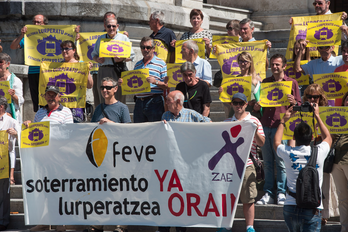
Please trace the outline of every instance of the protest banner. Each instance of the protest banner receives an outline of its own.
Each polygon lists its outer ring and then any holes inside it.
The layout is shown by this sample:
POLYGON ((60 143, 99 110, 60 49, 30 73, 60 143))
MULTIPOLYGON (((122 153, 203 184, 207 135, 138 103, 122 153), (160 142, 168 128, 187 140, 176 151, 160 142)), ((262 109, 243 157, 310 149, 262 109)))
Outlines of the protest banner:
POLYGON ((348 85, 347 87, 348 79, 348 72, 338 72, 336 73, 318 74, 314 74, 313 77, 314 83, 316 83, 320 85, 323 89, 328 99, 339 99, 343 97, 344 95, 348 90, 348 85))
POLYGON ((348 107, 320 107, 319 109, 320 113, 320 117, 325 125, 328 129, 331 135, 332 134, 348 134, 348 126, 347 122, 348 118, 348 107))
MULTIPOLYGON (((175 44, 175 63, 182 63, 186 62, 186 60, 182 58, 181 50, 182 48, 182 44, 188 40, 177 40, 175 44)), ((203 59, 205 59, 205 41, 202 39, 190 39, 196 42, 198 46, 199 51, 198 52, 198 56, 203 59)))
POLYGON ((72 63, 64 62, 60 63, 42 62, 40 68, 39 93, 39 105, 45 106, 47 103, 44 97, 46 86, 58 86, 60 90, 60 103, 64 106, 71 108, 84 108, 86 101, 86 95, 87 83, 89 72, 89 63, 81 62, 76 63, 72 63))
POLYGON ((267 52, 266 39, 261 41, 249 42, 243 42, 228 44, 220 44, 216 45, 216 55, 222 71, 223 78, 226 78, 238 75, 240 74, 240 69, 237 60, 239 54, 243 52, 247 52, 251 54, 253 58, 255 71, 262 79, 266 78, 266 64, 267 52))
POLYGON ((121 87, 122 87, 122 95, 136 94, 138 93, 149 92, 151 91, 151 87, 150 83, 145 79, 150 76, 149 75, 149 69, 138 69, 136 70, 126 71, 122 72, 121 77, 123 80, 121 87))
POLYGON ((292 86, 292 81, 280 81, 282 82, 261 83, 261 88, 260 105, 263 107, 269 107, 288 106, 289 102, 287 96, 289 94, 291 94, 292 86))
POLYGON ((0 179, 10 178, 9 177, 9 160, 8 141, 8 134, 6 130, 1 130, 0 133, 0 179))
POLYGON ((154 39, 155 49, 155 50, 154 54, 165 62, 168 63, 169 61, 169 53, 167 45, 160 40, 154 39))
POLYGON ((50 122, 47 121, 45 122, 30 123, 28 129, 23 123, 22 127, 21 136, 21 148, 27 148, 49 146, 50 136, 50 122))
POLYGON ((0 96, 2 96, 6 98, 7 99, 7 103, 9 104, 13 101, 12 100, 11 96, 8 91, 10 89, 10 85, 9 81, 0 81, 0 96))
POLYGON ((248 101, 252 100, 251 99, 251 94, 252 78, 251 76, 248 76, 244 77, 239 77, 225 78, 222 80, 221 87, 223 88, 223 92, 221 92, 219 99, 220 101, 225 102, 231 103, 233 95, 238 92, 242 93, 246 96, 248 101))
MULTIPOLYGON (((225 36, 217 35, 213 35, 213 39, 212 44, 213 50, 216 45, 219 44, 226 44, 235 43, 239 42, 239 37, 237 36, 225 36)), ((211 52, 209 58, 214 59, 218 58, 211 52)))
POLYGON ((93 64, 92 70, 91 68, 90 71, 98 71, 99 67, 99 64, 93 60, 92 53, 94 49, 97 39, 102 35, 106 33, 107 32, 87 32, 85 33, 78 33, 80 34, 80 38, 77 42, 77 52, 80 57, 80 60, 86 62, 92 62, 93 64))
MULTIPOLYGON (((337 21, 341 20, 342 12, 338 13, 337 13, 322 15, 309 16, 297 17, 292 17, 293 23, 292 22, 290 33, 289 40, 286 53, 286 59, 290 60, 294 60, 293 53, 293 47, 296 40, 303 39, 305 40, 307 35, 307 29, 308 23, 323 23, 328 22, 337 21)), ((318 52, 316 47, 312 47, 308 50, 310 50, 310 56, 313 57, 320 57, 320 53, 318 52)), ((337 55, 338 53, 338 46, 335 46, 335 51, 337 55)))
MULTIPOLYGON (((302 120, 310 126, 314 135, 315 131, 315 126, 317 123, 316 119, 314 119, 314 126, 313 123, 313 113, 311 112, 296 112, 285 124, 285 128, 283 134, 282 140, 288 140, 293 139, 294 131, 295 127, 300 123, 302 122, 302 120)), ((282 119, 284 115, 284 113, 280 113, 280 118, 282 119)))
MULTIPOLYGON (((298 72, 296 73, 293 67, 294 63, 295 62, 287 62, 287 65, 284 71, 285 74, 289 77, 295 79, 298 83, 298 85, 309 85, 309 81, 310 75, 306 75, 301 72, 298 72)), ((300 63, 300 65, 304 65, 304 64, 308 63, 308 60, 301 60, 300 63)))
POLYGON ((62 62, 63 60, 61 53, 60 45, 63 41, 68 40, 75 41, 76 33, 75 31, 76 25, 26 25, 27 29, 27 32, 24 37, 24 56, 26 65, 39 66, 42 61, 53 62, 62 62))
POLYGON ((131 53, 132 43, 127 41, 114 40, 110 39, 101 39, 100 42, 99 57, 114 57, 116 56, 120 58, 129 58, 131 53))
POLYGON ((168 85, 168 87, 176 87, 177 84, 184 81, 183 77, 181 73, 180 68, 183 65, 181 64, 172 64, 168 63, 167 66, 168 85))
POLYGON ((307 47, 329 46, 340 45, 341 43, 341 33, 340 26, 342 26, 342 20, 338 21, 336 21, 321 23, 308 23, 308 26, 306 40, 309 40, 307 47))
POLYGON ((137 225, 160 226, 205 227, 217 228, 232 226, 245 170, 245 166, 250 150, 256 126, 251 122, 237 122, 199 123, 162 122, 133 124, 116 123, 99 125, 95 123, 51 125, 49 146, 43 147, 21 148, 24 208, 26 225, 62 225, 137 225))

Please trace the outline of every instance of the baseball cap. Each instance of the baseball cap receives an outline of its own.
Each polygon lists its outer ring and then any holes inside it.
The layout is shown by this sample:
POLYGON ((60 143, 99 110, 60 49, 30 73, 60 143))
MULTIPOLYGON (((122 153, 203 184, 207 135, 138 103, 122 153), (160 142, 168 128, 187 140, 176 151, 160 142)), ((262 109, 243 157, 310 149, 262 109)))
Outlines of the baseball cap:
POLYGON ((54 92, 58 94, 60 93, 59 88, 58 86, 47 86, 45 92, 45 93, 50 92, 48 91, 54 92))
POLYGON ((232 102, 234 99, 239 99, 245 102, 247 102, 247 98, 243 93, 237 92, 239 93, 234 94, 232 98, 232 102))

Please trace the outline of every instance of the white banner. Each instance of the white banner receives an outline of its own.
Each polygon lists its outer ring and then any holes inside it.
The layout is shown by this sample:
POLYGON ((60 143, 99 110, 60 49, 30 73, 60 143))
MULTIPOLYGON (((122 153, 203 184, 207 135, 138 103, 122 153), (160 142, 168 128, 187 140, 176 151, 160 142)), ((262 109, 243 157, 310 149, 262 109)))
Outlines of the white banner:
POLYGON ((205 227, 231 227, 237 207, 241 182, 243 178, 245 164, 250 151, 252 140, 256 126, 250 122, 190 123, 157 123, 125 124, 85 124, 51 125, 49 146, 21 149, 25 221, 27 225, 45 224, 58 225, 131 225, 205 227))

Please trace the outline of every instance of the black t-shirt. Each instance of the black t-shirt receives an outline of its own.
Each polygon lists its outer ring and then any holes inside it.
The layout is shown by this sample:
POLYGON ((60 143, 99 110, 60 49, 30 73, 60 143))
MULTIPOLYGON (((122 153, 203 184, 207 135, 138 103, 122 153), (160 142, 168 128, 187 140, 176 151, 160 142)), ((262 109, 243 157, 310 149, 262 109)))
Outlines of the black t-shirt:
POLYGON ((197 84, 193 86, 187 86, 185 82, 181 82, 176 86, 176 90, 180 91, 184 94, 185 98, 184 105, 185 108, 192 109, 196 111, 201 114, 203 113, 203 104, 211 103, 212 102, 209 88, 206 82, 204 81, 199 80, 197 84), (188 102, 186 91, 188 92, 190 104, 188 102), (191 105, 192 107, 189 106, 191 105))

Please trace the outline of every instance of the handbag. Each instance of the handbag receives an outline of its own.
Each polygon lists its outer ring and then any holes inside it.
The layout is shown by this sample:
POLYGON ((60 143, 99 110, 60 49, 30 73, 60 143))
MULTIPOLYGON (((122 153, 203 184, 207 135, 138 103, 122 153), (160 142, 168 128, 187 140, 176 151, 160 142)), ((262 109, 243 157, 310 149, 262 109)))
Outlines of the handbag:
POLYGON ((336 146, 342 135, 340 135, 333 146, 331 148, 324 162, 324 165, 323 172, 327 173, 331 173, 332 171, 335 158, 335 150, 336 146))
POLYGON ((265 176, 263 164, 258 158, 257 161, 251 153, 250 154, 249 156, 253 163, 255 167, 256 173, 256 178, 257 182, 263 181, 265 178, 265 176))

